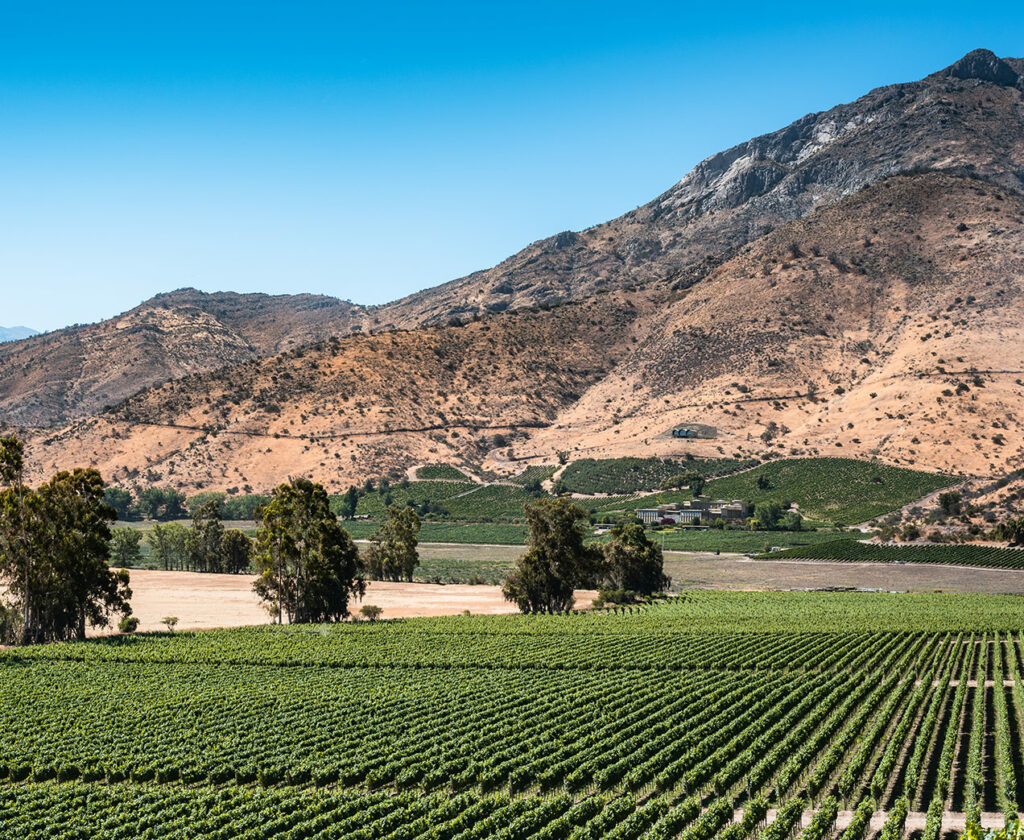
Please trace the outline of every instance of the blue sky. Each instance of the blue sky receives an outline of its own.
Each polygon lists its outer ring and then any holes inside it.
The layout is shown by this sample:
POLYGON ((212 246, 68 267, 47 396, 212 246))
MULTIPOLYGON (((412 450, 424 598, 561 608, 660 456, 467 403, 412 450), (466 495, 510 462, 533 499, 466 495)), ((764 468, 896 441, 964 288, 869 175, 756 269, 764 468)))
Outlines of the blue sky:
POLYGON ((981 45, 1003 55, 1024 55, 1024 15, 1017 4, 836 4, 534 3, 108 3, 0 2, 0 323, 47 329, 109 317, 160 291, 189 286, 212 290, 321 293, 377 304, 494 264, 537 238, 605 221, 653 198, 709 154, 885 84, 920 78, 981 45))

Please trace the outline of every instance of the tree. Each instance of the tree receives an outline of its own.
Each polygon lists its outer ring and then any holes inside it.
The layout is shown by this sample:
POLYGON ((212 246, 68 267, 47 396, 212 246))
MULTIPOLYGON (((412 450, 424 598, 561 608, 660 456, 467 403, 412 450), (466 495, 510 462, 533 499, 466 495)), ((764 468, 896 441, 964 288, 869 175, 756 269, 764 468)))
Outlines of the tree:
POLYGON ((23 587, 21 632, 29 635, 31 623, 31 600, 28 596, 32 571, 31 556, 26 523, 26 488, 24 484, 24 443, 14 436, 0 437, 0 482, 9 489, 4 493, 0 507, 0 575, 9 578, 20 579, 23 587))
POLYGON ((131 612, 127 602, 131 595, 127 571, 113 572, 109 567, 111 531, 109 525, 116 513, 104 503, 104 484, 97 470, 83 469, 58 473, 35 492, 23 486, 23 445, 15 438, 0 439, 0 477, 9 486, 0 497, 0 575, 21 614, 21 642, 27 643, 84 639, 87 625, 108 627, 112 615, 131 612))
POLYGON ((379 606, 366 604, 368 605, 362 605, 359 611, 360 615, 365 619, 372 622, 378 620, 383 613, 383 609, 379 606))
POLYGON ((186 514, 184 507, 185 498, 181 493, 171 488, 146 488, 139 493, 136 508, 140 516, 146 519, 159 520, 167 520, 183 518, 186 514))
POLYGON ((228 520, 252 520, 259 519, 263 508, 269 501, 268 497, 261 495, 244 495, 239 497, 227 498, 223 504, 223 519, 228 520))
POLYGON ((998 538, 1005 540, 1011 545, 1019 545, 1024 544, 1024 517, 1019 518, 1009 518, 996 527, 996 534, 998 538))
POLYGON ((388 510, 386 519, 370 538, 371 544, 366 552, 363 563, 369 577, 375 580, 412 581, 414 571, 419 562, 417 547, 418 543, 418 535, 421 525, 419 516, 412 507, 390 506, 388 510))
POLYGON ((151 555, 152 561, 165 570, 184 569, 188 558, 188 545, 189 529, 177 522, 171 522, 164 524, 154 524, 146 539, 151 548, 151 555))
POLYGON ((169 632, 173 633, 177 624, 178 624, 179 620, 178 616, 167 616, 161 619, 161 623, 167 627, 169 632))
POLYGON ((338 514, 344 519, 352 519, 355 515, 359 497, 359 493, 356 487, 350 485, 348 489, 340 498, 338 505, 338 514))
POLYGON ((691 470, 685 474, 686 483, 694 497, 700 496, 706 483, 706 479, 704 475, 696 471, 691 470))
POLYGON ((663 480, 660 485, 660 489, 665 490, 680 489, 686 486, 688 481, 686 473, 678 473, 663 480))
POLYGON ((646 537, 643 526, 639 524, 625 524, 612 528, 609 542, 604 547, 604 581, 610 589, 634 592, 647 596, 663 591, 670 585, 670 580, 664 574, 662 549, 646 537))
POLYGON ((221 543, 224 562, 224 571, 233 574, 247 572, 250 568, 253 549, 253 541, 241 531, 236 529, 231 529, 224 532, 221 543))
POLYGON ((788 511, 783 516, 781 526, 782 530, 796 532, 802 531, 803 521, 801 514, 796 511, 788 511))
POLYGON ((106 504, 115 510, 118 519, 122 521, 128 521, 132 516, 132 506, 133 500, 130 492, 121 488, 113 487, 107 487, 104 492, 104 500, 106 504))
POLYGON ((574 603, 574 589, 595 582, 602 562, 600 550, 584 545, 583 523, 588 520, 587 514, 567 498, 539 499, 525 506, 529 535, 527 552, 519 558, 504 582, 503 593, 506 600, 514 602, 522 613, 555 613, 567 611, 574 603))
POLYGON ((191 516, 194 516, 198 510, 212 501, 217 501, 217 506, 218 518, 223 520, 225 515, 225 502, 227 498, 227 493, 216 491, 208 491, 199 493, 186 499, 185 506, 191 516))
POLYGON ((959 514, 961 509, 961 494, 956 491, 948 491, 939 494, 938 499, 939 505, 942 510, 947 516, 951 516, 959 514))
POLYGON ((779 521, 782 514, 782 507, 780 503, 775 501, 766 501, 758 503, 755 507, 753 516, 751 520, 751 528, 754 530, 776 530, 779 526, 779 521))
POLYGON ((348 617, 349 600, 361 598, 365 591, 365 584, 360 575, 358 550, 346 531, 341 528, 331 511, 328 497, 323 487, 301 477, 279 486, 264 510, 253 559, 259 576, 252 587, 276 614, 279 624, 286 618, 292 623, 335 621, 348 617))
POLYGON ((225 560, 223 541, 224 529, 221 519, 221 501, 213 497, 197 507, 192 515, 192 528, 186 543, 187 547, 189 567, 193 570, 204 572, 223 572, 225 560))
POLYGON ((113 529, 111 541, 111 558, 115 564, 122 568, 129 568, 138 564, 141 559, 141 552, 139 547, 143 536, 141 531, 128 527, 113 529))

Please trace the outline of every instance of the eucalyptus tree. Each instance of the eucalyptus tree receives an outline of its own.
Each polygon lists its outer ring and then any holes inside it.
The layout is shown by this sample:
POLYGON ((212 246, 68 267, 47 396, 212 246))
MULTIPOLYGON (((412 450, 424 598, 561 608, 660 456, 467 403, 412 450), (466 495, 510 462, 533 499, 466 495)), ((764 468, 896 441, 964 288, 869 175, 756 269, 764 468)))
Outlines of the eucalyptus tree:
POLYGON ((153 561, 165 570, 177 570, 184 569, 188 556, 188 545, 189 529, 177 522, 170 522, 165 524, 154 524, 146 538, 151 550, 150 556, 153 561))
POLYGON ((664 573, 662 548, 648 538, 641 523, 626 523, 612 529, 609 542, 604 546, 604 566, 602 575, 605 583, 610 589, 636 593, 648 596, 666 590, 671 582, 664 573))
POLYGON ((366 586, 361 576, 358 551, 353 541, 331 512, 327 493, 321 485, 299 477, 279 486, 263 510, 262 522, 258 531, 253 559, 258 575, 253 588, 280 622, 301 623, 342 620, 348 616, 350 600, 362 598, 366 586))
POLYGON ((363 564, 371 580, 412 581, 414 572, 419 563, 418 550, 418 535, 421 525, 420 519, 415 509, 409 506, 404 507, 392 506, 388 508, 386 519, 370 538, 370 545, 363 559, 363 564))
POLYGON ((83 469, 58 473, 35 491, 24 485, 24 445, 14 437, 0 438, 0 477, 6 488, 0 496, 0 574, 22 620, 20 636, 22 643, 83 639, 88 625, 107 627, 113 615, 130 613, 128 573, 109 569, 111 526, 117 515, 104 501, 104 484, 97 470, 83 469))
POLYGON ((225 530, 221 520, 221 500, 213 498, 201 503, 195 510, 192 517, 192 527, 187 540, 187 547, 189 566, 193 571, 210 572, 220 572, 224 570, 225 558, 223 539, 225 530))
POLYGON ((584 523, 589 519, 583 510, 566 498, 550 499, 543 498, 525 506, 529 535, 526 553, 520 557, 504 582, 503 594, 506 600, 514 602, 522 613, 557 613, 569 610, 574 605, 574 590, 595 583, 602 568, 602 556, 599 550, 585 544, 584 523))

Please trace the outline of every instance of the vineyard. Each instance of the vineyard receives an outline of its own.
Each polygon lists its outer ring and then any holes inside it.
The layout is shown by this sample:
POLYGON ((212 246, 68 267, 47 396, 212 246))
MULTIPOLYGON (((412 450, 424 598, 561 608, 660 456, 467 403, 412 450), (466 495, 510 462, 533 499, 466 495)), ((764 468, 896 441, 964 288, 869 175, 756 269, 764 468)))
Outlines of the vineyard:
POLYGON ((419 480, 443 480, 459 482, 465 482, 469 479, 461 470, 450 465, 441 464, 419 466, 416 470, 415 475, 419 480))
POLYGON ((791 547, 781 551, 758 555, 758 559, 782 560, 799 559, 850 562, 908 563, 935 564, 1010 569, 1024 569, 1024 549, 993 546, 963 545, 889 545, 847 540, 843 541, 791 547))
POLYGON ((1004 596, 693 592, 651 608, 545 617, 459 617, 316 627, 277 627, 104 639, 0 652, 0 825, 9 837, 380 838, 619 838, 751 839, 826 838, 901 837, 912 823, 930 840, 971 823, 998 824, 1021 807, 1024 617, 1018 599, 1004 596))
MULTIPOLYGON (((950 485, 953 481, 949 477, 865 461, 837 458, 809 458, 772 461, 748 470, 708 481, 702 494, 715 499, 740 499, 753 503, 770 500, 796 502, 804 518, 847 525, 863 522, 897 509, 934 491, 950 485)), ((609 499, 597 508, 601 513, 684 501, 691 498, 689 491, 666 491, 659 493, 619 500, 609 499)))
POLYGON ((664 480, 693 470, 706 476, 723 475, 754 466, 757 462, 730 458, 677 461, 657 458, 618 458, 614 459, 579 459, 568 464, 560 478, 570 492, 584 494, 629 494, 658 488, 664 480))

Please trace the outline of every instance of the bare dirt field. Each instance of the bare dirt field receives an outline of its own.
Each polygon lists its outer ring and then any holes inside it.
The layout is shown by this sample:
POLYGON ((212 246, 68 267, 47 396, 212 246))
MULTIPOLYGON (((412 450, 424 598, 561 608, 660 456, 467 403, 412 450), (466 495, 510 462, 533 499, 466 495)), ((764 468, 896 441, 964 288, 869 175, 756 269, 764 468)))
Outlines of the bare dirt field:
POLYGON ((1024 593, 1024 571, 917 564, 894 564, 802 561, 752 561, 740 555, 716 555, 708 553, 665 552, 665 571, 672 579, 674 591, 687 588, 702 588, 748 590, 818 588, 831 586, 906 591, 936 591, 987 593, 1024 593))
MULTIPOLYGON (((754 561, 739 555, 679 552, 665 552, 665 570, 672 578, 674 591, 689 588, 756 590, 818 588, 833 586, 905 591, 947 591, 1024 594, 1024 571, 905 564, 843 563, 807 561, 754 561)), ((200 629, 269 623, 270 618, 251 589, 252 575, 224 575, 132 569, 131 578, 133 612, 140 620, 140 630, 163 630, 162 617, 178 616, 178 629, 200 629)), ((475 614, 506 614, 515 612, 515 607, 504 600, 498 586, 371 582, 362 603, 382 607, 384 618, 454 615, 467 610, 475 614)), ((455 561, 512 560, 523 548, 514 546, 421 545, 421 555, 455 561)), ((596 594, 592 591, 578 591, 576 597, 578 606, 587 607, 596 594)), ((92 634, 110 633, 110 628, 92 634)))
MULTIPOLYGON (((140 619, 139 630, 164 630, 161 619, 166 616, 178 616, 177 629, 203 629, 269 623, 269 616, 251 589, 254 578, 248 575, 223 575, 134 569, 130 571, 133 613, 140 619)), ((361 604, 372 604, 383 608, 383 618, 454 615, 469 609, 470 613, 495 614, 515 612, 515 607, 504 600, 498 586, 412 584, 383 582, 370 582, 361 604)), ((577 592, 577 602, 587 606, 597 593, 590 591, 577 592)), ((93 630, 94 635, 108 634, 108 630, 93 630)))

